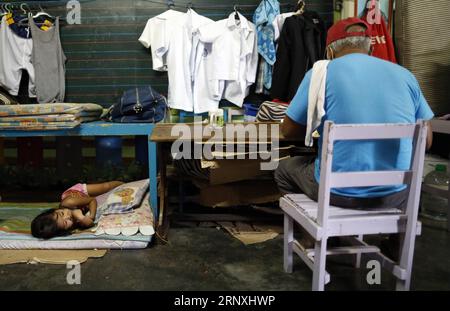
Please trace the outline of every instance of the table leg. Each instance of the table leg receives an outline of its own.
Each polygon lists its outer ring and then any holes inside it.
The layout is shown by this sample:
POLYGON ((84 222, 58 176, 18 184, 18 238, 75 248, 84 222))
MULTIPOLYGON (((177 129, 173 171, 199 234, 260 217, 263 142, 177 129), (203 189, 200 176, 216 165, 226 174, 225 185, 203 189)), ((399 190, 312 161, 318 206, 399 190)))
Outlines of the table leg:
POLYGON ((155 226, 159 217, 158 204, 158 195, 157 164, 158 159, 157 154, 157 148, 156 143, 150 141, 150 137, 148 137, 148 159, 149 171, 150 193, 150 205, 152 209, 155 221, 155 226))
POLYGON ((159 168, 160 180, 159 195, 160 201, 159 208, 160 212, 158 220, 158 225, 161 226, 164 218, 163 215, 165 211, 166 195, 166 157, 164 150, 165 148, 164 144, 160 144, 158 148, 159 168))
POLYGON ((158 146, 158 162, 160 178, 159 191, 159 214, 157 230, 160 239, 164 242, 166 242, 169 228, 169 223, 167 217, 167 206, 168 208, 167 199, 167 169, 168 149, 166 145, 161 142, 158 146))

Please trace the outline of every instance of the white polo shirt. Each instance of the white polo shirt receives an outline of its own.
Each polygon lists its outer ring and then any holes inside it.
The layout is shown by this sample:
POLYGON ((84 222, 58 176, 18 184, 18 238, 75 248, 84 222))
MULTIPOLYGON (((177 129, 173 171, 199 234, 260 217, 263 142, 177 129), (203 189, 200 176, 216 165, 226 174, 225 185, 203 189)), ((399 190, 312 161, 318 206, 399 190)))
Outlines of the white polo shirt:
POLYGON ((171 32, 174 24, 169 21, 174 20, 185 19, 186 13, 173 10, 169 10, 161 14, 148 20, 145 28, 139 39, 139 41, 147 48, 151 48, 153 66, 153 70, 160 71, 167 71, 167 62, 166 55, 169 39, 169 35, 171 32))
POLYGON ((176 11, 170 10, 148 21, 145 29, 139 40, 146 47, 151 46, 154 65, 153 70, 167 70, 169 82, 168 97, 168 103, 169 107, 190 112, 201 113, 217 109, 218 105, 218 101, 209 94, 208 79, 208 71, 203 62, 205 53, 205 44, 198 39, 197 32, 198 28, 205 25, 213 23, 212 20, 202 16, 191 9, 186 13, 181 13, 176 11))
POLYGON ((216 100, 224 98, 236 105, 241 107, 245 97, 248 95, 251 84, 255 83, 258 64, 257 42, 257 38, 255 25, 250 22, 242 15, 238 13, 239 20, 235 19, 234 11, 228 18, 200 28, 199 29, 200 40, 206 44, 212 44, 211 54, 207 55, 206 65, 210 73, 209 82, 210 91, 216 100))

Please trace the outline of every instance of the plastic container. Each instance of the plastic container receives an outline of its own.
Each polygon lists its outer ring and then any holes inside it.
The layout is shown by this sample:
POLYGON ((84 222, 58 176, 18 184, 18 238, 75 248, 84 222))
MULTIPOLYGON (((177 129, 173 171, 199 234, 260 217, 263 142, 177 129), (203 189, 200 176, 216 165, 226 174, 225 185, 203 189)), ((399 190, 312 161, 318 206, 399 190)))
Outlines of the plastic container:
MULTIPOLYGON (((442 222, 446 222, 448 217, 448 200, 445 198, 439 197, 422 191, 422 206, 421 215, 426 218, 430 219, 434 221, 442 222)), ((427 185, 445 190, 448 190, 449 182, 449 175, 447 172, 447 166, 438 164, 440 165, 436 165, 435 170, 431 172, 425 176, 424 183, 427 185)))
POLYGON ((432 172, 436 170, 436 165, 447 165, 449 161, 447 158, 443 158, 436 155, 430 154, 426 154, 425 161, 425 163, 423 175, 423 181, 427 175, 432 172))

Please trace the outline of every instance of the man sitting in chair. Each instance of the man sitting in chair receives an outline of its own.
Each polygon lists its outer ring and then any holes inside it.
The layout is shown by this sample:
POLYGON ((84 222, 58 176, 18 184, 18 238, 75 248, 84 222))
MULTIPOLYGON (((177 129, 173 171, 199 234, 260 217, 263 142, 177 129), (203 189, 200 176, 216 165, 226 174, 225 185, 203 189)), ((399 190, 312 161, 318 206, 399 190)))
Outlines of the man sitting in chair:
MULTIPOLYGON (((415 123, 418 119, 431 120, 434 115, 423 95, 416 79, 411 72, 400 66, 371 56, 371 38, 368 25, 362 19, 350 18, 337 23, 328 31, 327 46, 327 58, 332 61, 326 64, 324 83, 322 101, 324 116, 318 119, 318 131, 321 135, 325 121, 330 120, 337 124, 415 123)), ((391 170, 395 169, 404 170, 409 169, 412 149, 411 143, 403 140, 387 140, 383 141, 357 141, 339 142, 335 144, 333 171, 345 172, 356 171, 391 170)), ((275 174, 275 178, 282 194, 303 193, 317 202, 320 176, 322 140, 319 139, 319 157, 294 157, 281 162, 275 174)), ((405 186, 332 189, 331 205, 347 208, 366 208, 401 207, 407 199, 405 186)), ((308 113, 310 98, 310 84, 320 85, 310 70, 305 77, 287 111, 287 115, 282 126, 282 134, 287 137, 305 137, 309 120, 308 113)), ((426 146, 430 149, 432 142, 432 133, 430 128, 426 146)))

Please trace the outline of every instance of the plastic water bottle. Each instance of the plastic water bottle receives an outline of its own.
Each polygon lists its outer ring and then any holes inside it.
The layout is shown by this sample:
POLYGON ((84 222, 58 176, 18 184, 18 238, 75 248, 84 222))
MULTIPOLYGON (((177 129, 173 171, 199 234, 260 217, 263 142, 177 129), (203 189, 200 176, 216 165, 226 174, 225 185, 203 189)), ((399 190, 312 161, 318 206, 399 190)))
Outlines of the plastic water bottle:
MULTIPOLYGON (((422 216, 437 221, 447 221, 448 213, 448 200, 445 198, 429 194, 430 193, 422 192, 422 216)), ((449 184, 449 176, 447 172, 447 167, 444 165, 436 165, 435 170, 426 175, 424 182, 427 185, 444 190, 448 190, 449 184)))

